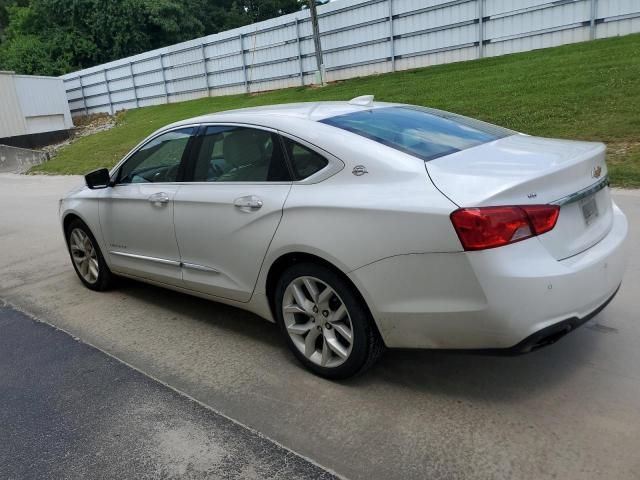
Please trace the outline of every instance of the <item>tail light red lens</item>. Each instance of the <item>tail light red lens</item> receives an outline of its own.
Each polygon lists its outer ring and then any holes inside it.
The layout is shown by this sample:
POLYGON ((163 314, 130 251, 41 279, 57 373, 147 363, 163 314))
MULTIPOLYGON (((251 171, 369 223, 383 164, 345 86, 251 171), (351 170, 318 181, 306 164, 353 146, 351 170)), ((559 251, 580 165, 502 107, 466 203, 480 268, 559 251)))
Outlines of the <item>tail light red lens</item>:
POLYGON ((557 222, 560 207, 553 205, 525 205, 523 206, 508 206, 465 208, 458 209, 451 214, 451 220, 465 250, 479 250, 493 248, 505 245, 529 238, 552 230, 557 222))

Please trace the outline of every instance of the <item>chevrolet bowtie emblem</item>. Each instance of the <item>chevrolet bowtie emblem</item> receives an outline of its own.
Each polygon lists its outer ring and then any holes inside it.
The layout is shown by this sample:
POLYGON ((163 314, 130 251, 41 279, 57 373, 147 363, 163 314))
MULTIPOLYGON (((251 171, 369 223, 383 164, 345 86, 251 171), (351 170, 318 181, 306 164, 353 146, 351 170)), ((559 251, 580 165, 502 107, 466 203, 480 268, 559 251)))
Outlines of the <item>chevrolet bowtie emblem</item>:
POLYGON ((598 178, 601 176, 602 170, 601 166, 597 166, 593 168, 591 174, 593 178, 598 178))

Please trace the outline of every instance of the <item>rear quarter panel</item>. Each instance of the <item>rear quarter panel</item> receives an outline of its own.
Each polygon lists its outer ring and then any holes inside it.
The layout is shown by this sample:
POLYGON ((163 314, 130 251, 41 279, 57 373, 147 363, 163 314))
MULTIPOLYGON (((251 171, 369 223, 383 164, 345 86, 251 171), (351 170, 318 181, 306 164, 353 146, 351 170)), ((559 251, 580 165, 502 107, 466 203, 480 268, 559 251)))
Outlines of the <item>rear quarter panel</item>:
POLYGON ((433 186, 425 170, 423 161, 387 147, 346 132, 339 132, 332 140, 336 145, 332 148, 324 137, 322 148, 329 151, 345 163, 345 168, 330 178, 316 184, 294 184, 285 204, 283 217, 269 249, 257 285, 257 293, 264 293, 267 274, 271 265, 285 253, 302 252, 316 255, 330 262, 345 273, 387 257, 412 253, 461 251, 461 247, 448 215, 457 207, 433 186), (364 166, 368 173, 358 176, 351 173, 356 164, 364 166))

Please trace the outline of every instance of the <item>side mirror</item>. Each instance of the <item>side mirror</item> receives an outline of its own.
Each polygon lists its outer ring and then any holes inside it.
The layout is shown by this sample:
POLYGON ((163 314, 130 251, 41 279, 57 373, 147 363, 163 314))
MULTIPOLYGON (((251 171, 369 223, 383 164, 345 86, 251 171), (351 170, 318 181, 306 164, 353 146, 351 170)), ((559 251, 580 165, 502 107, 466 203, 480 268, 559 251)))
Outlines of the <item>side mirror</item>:
POLYGON ((88 188, 93 189, 97 189, 106 188, 111 185, 111 181, 109 173, 109 170, 105 168, 101 168, 93 171, 85 175, 85 181, 88 188))

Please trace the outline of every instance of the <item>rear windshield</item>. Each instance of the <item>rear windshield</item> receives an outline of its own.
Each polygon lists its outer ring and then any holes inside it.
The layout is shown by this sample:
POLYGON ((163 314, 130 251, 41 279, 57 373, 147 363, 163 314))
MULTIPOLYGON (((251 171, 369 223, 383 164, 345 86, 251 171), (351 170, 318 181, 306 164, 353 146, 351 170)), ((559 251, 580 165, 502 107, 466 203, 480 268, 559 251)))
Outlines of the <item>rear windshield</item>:
POLYGON ((322 122, 360 135, 427 161, 515 134, 517 132, 466 117, 438 110, 411 106, 377 108, 323 119, 322 122))

